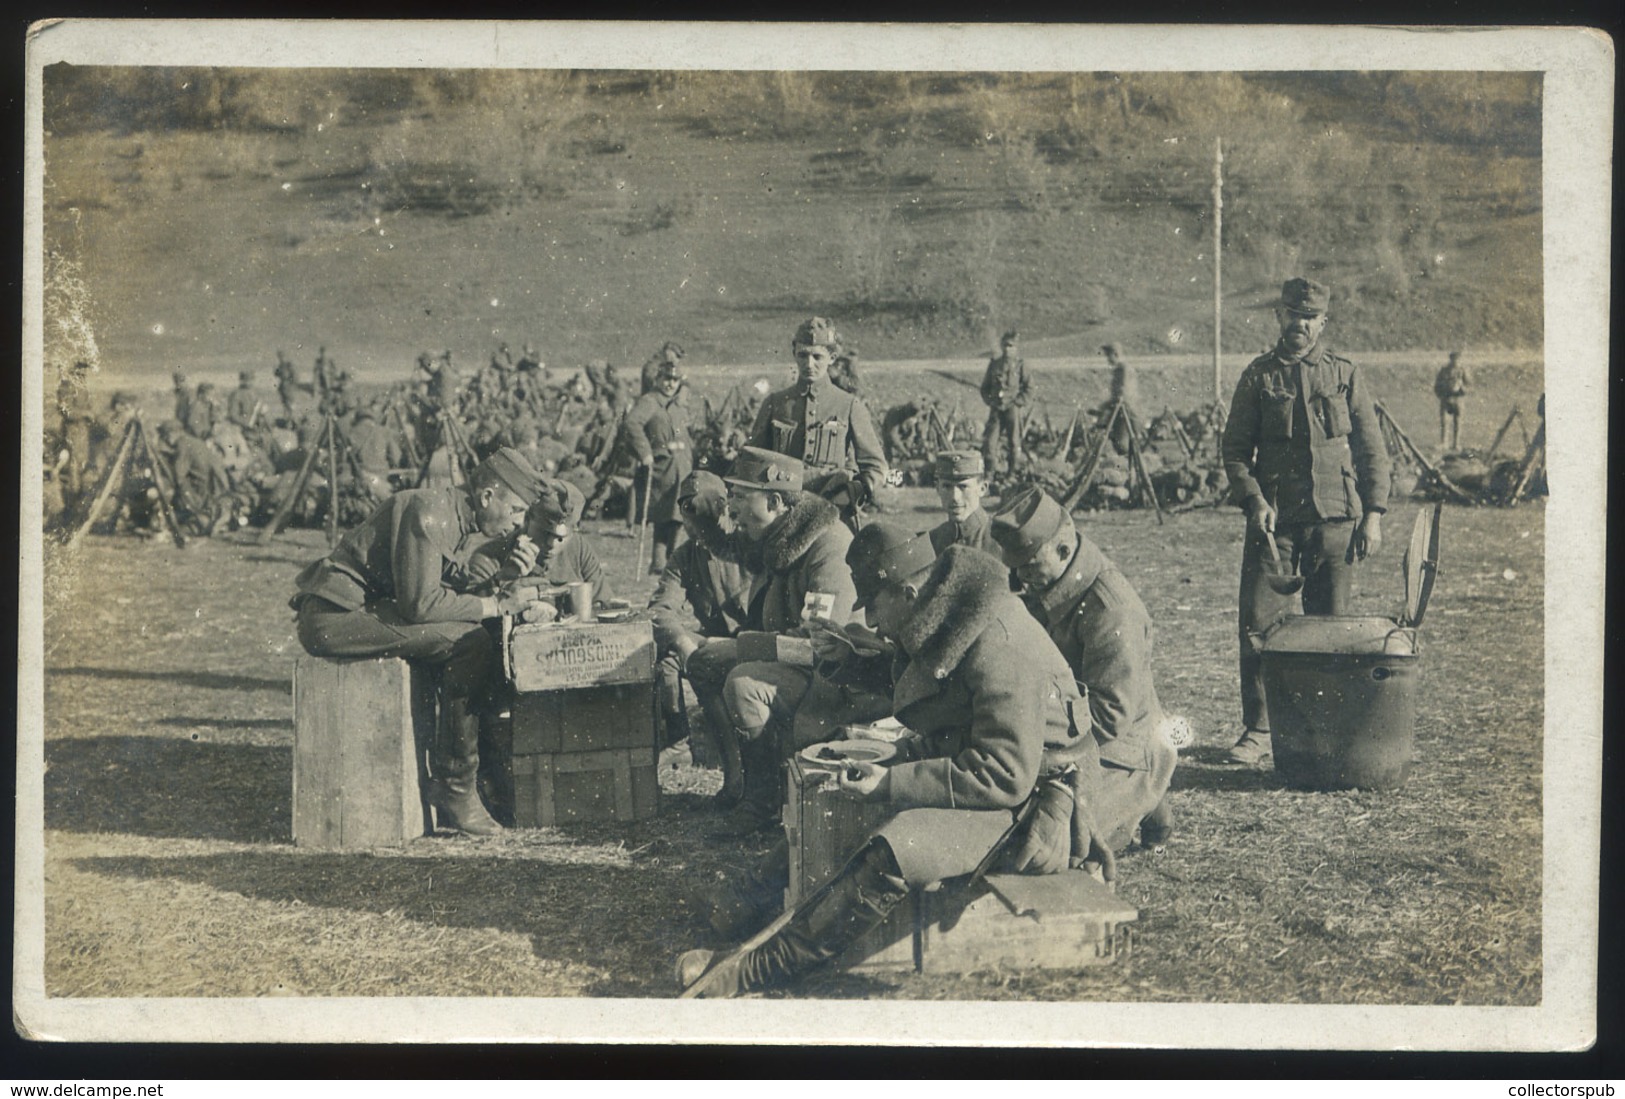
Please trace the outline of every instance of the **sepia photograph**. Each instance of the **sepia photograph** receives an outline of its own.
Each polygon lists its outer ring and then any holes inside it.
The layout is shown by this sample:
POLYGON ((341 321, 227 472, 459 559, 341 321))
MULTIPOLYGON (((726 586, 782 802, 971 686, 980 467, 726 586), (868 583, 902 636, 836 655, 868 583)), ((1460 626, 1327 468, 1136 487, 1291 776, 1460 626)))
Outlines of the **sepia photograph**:
POLYGON ((775 1042, 1320 1049, 1583 1049, 1596 1034, 1612 43, 1583 29, 64 21, 34 26, 29 47, 15 1013, 19 1033, 38 1040, 775 1042))

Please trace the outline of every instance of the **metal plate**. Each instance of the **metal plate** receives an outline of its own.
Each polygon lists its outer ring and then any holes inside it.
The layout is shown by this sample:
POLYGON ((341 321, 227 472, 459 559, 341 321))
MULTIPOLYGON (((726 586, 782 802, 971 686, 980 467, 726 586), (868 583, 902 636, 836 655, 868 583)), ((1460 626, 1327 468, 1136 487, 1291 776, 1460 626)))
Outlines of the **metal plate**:
POLYGON ((1405 609, 1401 625, 1411 627, 1419 626, 1422 621, 1435 583, 1438 567, 1442 503, 1435 503, 1430 510, 1423 510, 1416 518, 1409 545, 1403 557, 1403 567, 1405 579, 1405 609))
POLYGON ((870 740, 844 740, 827 742, 811 745, 801 750, 800 758, 809 765, 834 771, 847 763, 869 763, 882 764, 894 758, 897 750, 895 746, 886 742, 870 740))

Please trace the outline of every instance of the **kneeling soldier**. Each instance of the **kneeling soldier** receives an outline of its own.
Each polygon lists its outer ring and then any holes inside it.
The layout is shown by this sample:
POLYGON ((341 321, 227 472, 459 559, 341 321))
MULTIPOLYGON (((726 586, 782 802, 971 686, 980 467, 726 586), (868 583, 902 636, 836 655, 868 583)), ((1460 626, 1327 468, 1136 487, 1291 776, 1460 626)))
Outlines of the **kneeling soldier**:
POLYGON ((539 491, 540 476, 517 453, 504 448, 474 470, 467 486, 406 490, 388 499, 362 525, 346 534, 329 556, 312 563, 298 575, 293 606, 300 643, 312 656, 340 658, 395 657, 426 664, 436 670, 438 705, 436 737, 431 754, 432 801, 455 829, 480 836, 501 831, 482 803, 477 790, 479 711, 486 706, 499 668, 495 642, 482 622, 518 608, 494 597, 471 595, 458 580, 469 544, 478 536, 495 537, 513 532, 539 491))
POLYGON ((1129 844, 1135 824, 1141 824, 1142 841, 1149 845, 1165 841, 1173 824, 1165 795, 1177 761, 1177 749, 1158 731, 1164 715, 1154 686, 1151 662, 1152 628, 1150 616, 1132 585, 1095 544, 1081 532, 1059 504, 1034 486, 1012 492, 992 517, 993 534, 1022 587, 1022 598, 1065 658, 1071 672, 1087 693, 1102 769, 1100 818, 1117 821, 1120 828, 1108 837, 1114 850, 1129 844))
POLYGON ((968 547, 952 547, 935 559, 927 539, 888 525, 872 524, 859 533, 848 555, 860 602, 877 633, 896 642, 894 701, 896 717, 915 733, 905 740, 907 760, 890 765, 852 764, 837 774, 838 789, 849 798, 882 803, 897 811, 851 858, 831 883, 808 899, 762 944, 719 961, 708 951, 690 951, 678 961, 678 974, 690 997, 726 997, 789 982, 838 955, 881 922, 912 888, 975 872, 992 853, 1000 869, 1051 874, 1096 858, 1109 870, 1111 855, 1101 846, 1092 810, 1099 767, 1086 709, 1063 657, 1013 594, 1002 562, 968 547), (1034 797, 1040 799, 1029 816, 1018 812, 1034 797))

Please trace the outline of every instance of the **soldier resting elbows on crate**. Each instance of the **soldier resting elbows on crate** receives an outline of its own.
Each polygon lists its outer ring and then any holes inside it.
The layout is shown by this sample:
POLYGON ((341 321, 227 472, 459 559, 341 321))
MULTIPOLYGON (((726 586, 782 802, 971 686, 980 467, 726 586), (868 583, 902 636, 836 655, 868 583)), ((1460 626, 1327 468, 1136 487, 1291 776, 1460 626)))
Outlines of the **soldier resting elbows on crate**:
POLYGON ((387 500, 361 526, 349 532, 328 556, 310 564, 298 575, 294 600, 299 641, 310 655, 327 658, 400 658, 433 669, 439 709, 431 755, 431 800, 453 828, 478 836, 501 831, 481 802, 474 782, 478 767, 478 710, 486 704, 498 670, 496 642, 482 622, 521 609, 519 603, 474 595, 445 578, 460 575, 459 556, 473 536, 498 537, 514 531, 539 493, 541 478, 521 456, 505 447, 474 470, 466 486, 403 491, 387 500))

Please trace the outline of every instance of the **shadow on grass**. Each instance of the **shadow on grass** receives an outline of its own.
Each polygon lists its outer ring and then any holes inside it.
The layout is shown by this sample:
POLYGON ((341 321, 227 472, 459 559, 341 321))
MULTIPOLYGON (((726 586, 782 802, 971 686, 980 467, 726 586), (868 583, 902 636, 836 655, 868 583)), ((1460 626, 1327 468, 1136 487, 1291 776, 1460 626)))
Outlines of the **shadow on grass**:
MULTIPOLYGON (((592 865, 470 855, 378 857, 361 853, 304 853, 285 848, 183 857, 90 857, 73 860, 76 869, 99 875, 184 881, 263 902, 388 916, 451 929, 489 929, 526 935, 538 960, 595 967, 611 974, 583 990, 591 996, 675 996, 672 963, 677 953, 698 943, 701 937, 683 902, 684 873, 654 865, 592 865)), ((391 943, 378 943, 379 964, 410 964, 391 943)))
POLYGON ((200 671, 169 671, 75 666, 69 667, 47 668, 45 674, 47 678, 62 676, 79 676, 110 680, 170 681, 178 685, 219 690, 275 690, 292 694, 291 677, 269 678, 200 671))
POLYGON ((241 719, 200 716, 174 716, 154 720, 152 724, 159 726, 182 728, 253 729, 292 729, 294 724, 292 717, 284 718, 253 718, 241 719))
POLYGON ((980 391, 980 381, 971 380, 949 371, 940 369, 931 369, 927 372, 947 380, 980 391))
POLYGON ((118 832, 164 838, 214 839, 238 842, 288 842, 291 834, 291 752, 289 748, 223 744, 156 737, 109 736, 52 740, 45 743, 44 814, 46 828, 78 833, 118 832))
POLYGON ((1175 770, 1169 788, 1174 791, 1195 790, 1238 792, 1258 792, 1284 789, 1284 784, 1272 770, 1229 765, 1225 766, 1181 766, 1175 770))

